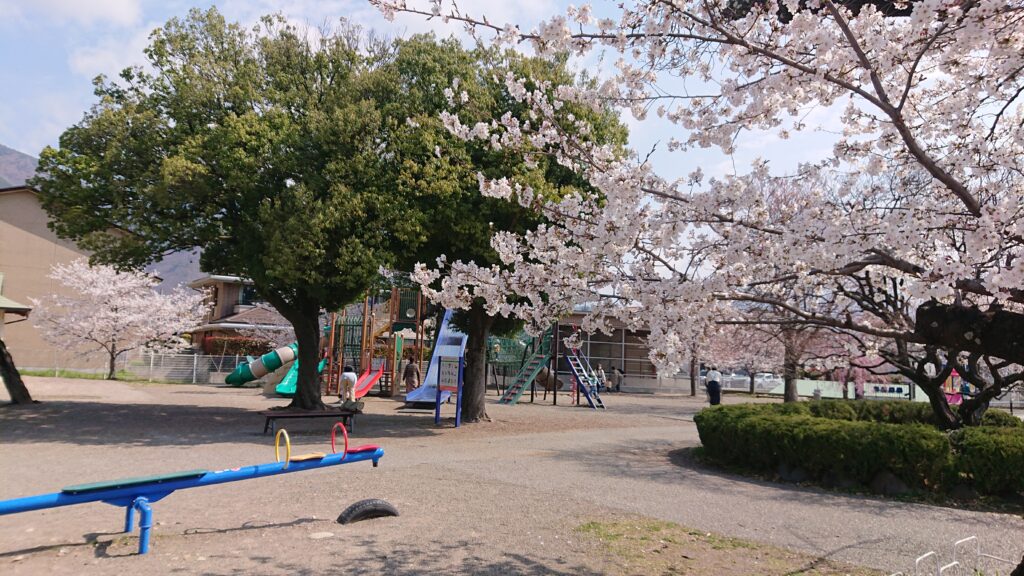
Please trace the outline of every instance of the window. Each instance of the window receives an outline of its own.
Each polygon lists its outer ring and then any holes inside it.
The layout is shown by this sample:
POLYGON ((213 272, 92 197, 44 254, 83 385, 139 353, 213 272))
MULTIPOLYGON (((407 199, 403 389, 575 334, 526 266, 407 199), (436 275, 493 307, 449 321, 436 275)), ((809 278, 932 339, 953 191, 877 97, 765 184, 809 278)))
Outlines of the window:
POLYGON ((251 285, 243 285, 240 291, 239 302, 240 305, 254 305, 263 301, 257 294, 255 287, 251 285))

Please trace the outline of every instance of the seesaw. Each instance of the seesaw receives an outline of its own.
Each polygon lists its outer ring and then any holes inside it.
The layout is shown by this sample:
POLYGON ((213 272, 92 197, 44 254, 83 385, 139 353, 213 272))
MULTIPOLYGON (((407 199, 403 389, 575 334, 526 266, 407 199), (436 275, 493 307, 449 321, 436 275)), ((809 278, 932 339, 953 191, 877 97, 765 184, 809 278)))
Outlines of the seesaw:
POLYGON ((371 445, 349 448, 347 430, 338 422, 331 431, 331 454, 319 453, 292 456, 290 440, 285 429, 280 429, 275 437, 275 462, 216 471, 192 470, 152 476, 130 478, 65 487, 59 492, 31 496, 0 501, 0 515, 10 514, 100 501, 112 505, 126 508, 125 533, 132 533, 136 509, 140 514, 139 554, 146 554, 149 548, 150 532, 153 525, 152 503, 160 500, 177 490, 213 485, 370 460, 375 468, 385 452, 379 446, 371 445), (337 454, 335 440, 336 432, 340 427, 344 437, 344 449, 337 454), (280 460, 280 440, 283 436, 285 443, 285 460, 280 460))

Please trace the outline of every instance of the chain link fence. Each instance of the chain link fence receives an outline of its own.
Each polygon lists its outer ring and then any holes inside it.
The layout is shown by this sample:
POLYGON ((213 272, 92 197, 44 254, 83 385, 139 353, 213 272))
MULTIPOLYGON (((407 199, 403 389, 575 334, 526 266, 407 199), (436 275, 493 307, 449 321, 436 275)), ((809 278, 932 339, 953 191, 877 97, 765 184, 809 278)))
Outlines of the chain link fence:
MULTIPOLYGON (((176 383, 224 384, 224 378, 240 364, 247 361, 247 357, 243 355, 169 354, 134 351, 119 356, 114 364, 118 379, 176 383)), ((104 378, 109 368, 109 358, 102 354, 90 354, 86 355, 55 351, 36 351, 11 348, 10 351, 19 370, 27 375, 85 377, 104 378)))

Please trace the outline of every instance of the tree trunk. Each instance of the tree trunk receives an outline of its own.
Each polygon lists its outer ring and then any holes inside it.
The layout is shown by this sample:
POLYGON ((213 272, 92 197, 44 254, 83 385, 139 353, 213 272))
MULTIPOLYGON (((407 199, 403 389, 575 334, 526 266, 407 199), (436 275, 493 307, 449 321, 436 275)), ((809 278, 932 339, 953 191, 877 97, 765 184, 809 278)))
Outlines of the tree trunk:
POLYGON ((34 403, 25 385, 3 340, 0 338, 0 379, 2 379, 13 404, 30 404, 34 403))
POLYGON ((699 377, 699 363, 695 351, 691 354, 690 369, 690 396, 696 396, 697 384, 697 380, 699 377))
POLYGON ((750 394, 753 395, 756 393, 755 380, 755 373, 750 369, 749 374, 750 394))
POLYGON ((784 387, 784 402, 799 402, 797 382, 798 358, 798 351, 789 343, 789 339, 785 339, 784 348, 784 354, 783 373, 785 386, 784 387))
POLYGON ((463 423, 470 423, 490 420, 486 412, 486 353, 487 339, 494 319, 487 314, 482 305, 475 303, 468 312, 469 317, 465 361, 461 418, 463 423))
POLYGON ((321 397, 321 385, 317 369, 319 364, 321 332, 319 322, 320 307, 318 303, 303 300, 293 304, 272 293, 263 293, 268 301, 292 324, 298 346, 297 359, 299 363, 295 394, 288 408, 304 410, 322 410, 326 409, 321 397))
POLYGON ((927 395, 931 406, 938 422, 938 428, 945 430, 949 430, 959 428, 961 424, 959 419, 949 405, 941 385, 935 385, 929 382, 918 382, 918 384, 927 395))
POLYGON ((292 321, 298 344, 298 353, 297 358, 299 365, 295 394, 289 407, 305 410, 326 409, 321 396, 321 386, 317 368, 319 363, 321 334, 319 324, 319 309, 312 311, 307 311, 303 318, 292 321))
POLYGON ((109 352, 108 370, 106 378, 108 380, 116 380, 116 360, 118 354, 116 350, 114 350, 109 352))

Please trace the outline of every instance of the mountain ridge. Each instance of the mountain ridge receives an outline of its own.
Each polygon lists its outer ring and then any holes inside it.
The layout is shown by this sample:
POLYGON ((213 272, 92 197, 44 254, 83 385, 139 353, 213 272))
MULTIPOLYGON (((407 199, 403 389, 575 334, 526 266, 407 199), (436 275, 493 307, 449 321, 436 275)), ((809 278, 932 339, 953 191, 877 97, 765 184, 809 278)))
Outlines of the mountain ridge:
POLYGON ((34 176, 39 161, 34 157, 9 147, 0 144, 0 187, 11 187, 24 185, 27 180, 34 176))

